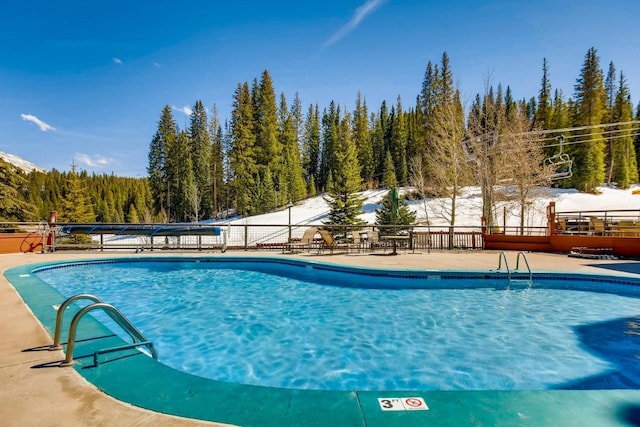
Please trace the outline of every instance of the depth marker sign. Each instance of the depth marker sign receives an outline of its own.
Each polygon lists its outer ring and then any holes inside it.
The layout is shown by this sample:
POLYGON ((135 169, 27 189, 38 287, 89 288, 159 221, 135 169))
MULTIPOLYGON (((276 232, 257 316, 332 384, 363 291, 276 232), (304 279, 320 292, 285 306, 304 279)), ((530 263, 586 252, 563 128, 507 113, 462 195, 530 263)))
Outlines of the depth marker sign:
POLYGON ((381 410, 386 411, 403 411, 426 410, 430 410, 422 397, 404 397, 402 398, 378 398, 378 400, 381 410))

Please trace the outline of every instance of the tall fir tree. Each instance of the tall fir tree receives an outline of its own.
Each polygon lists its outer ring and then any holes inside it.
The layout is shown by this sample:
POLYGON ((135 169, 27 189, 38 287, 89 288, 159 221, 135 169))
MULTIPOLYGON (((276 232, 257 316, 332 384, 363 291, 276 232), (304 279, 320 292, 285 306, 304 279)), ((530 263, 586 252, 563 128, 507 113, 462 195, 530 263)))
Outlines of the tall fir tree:
POLYGON ((148 165, 147 170, 149 182, 153 199, 153 210, 156 215, 166 216, 166 211, 170 209, 169 202, 169 182, 168 180, 169 172, 167 164, 167 155, 168 147, 175 143, 177 136, 177 126, 173 117, 170 106, 164 105, 158 124, 157 130, 152 139, 148 155, 148 165))
POLYGON ((358 160, 361 167, 361 176, 364 181, 368 183, 372 181, 374 174, 373 153, 369 128, 368 118, 368 110, 366 102, 359 91, 356 100, 356 106, 353 115, 353 137, 356 147, 358 155, 358 160))
MULTIPOLYGON (((283 150, 278 138, 278 118, 276 97, 272 79, 268 71, 264 69, 258 87, 258 93, 253 95, 256 102, 254 106, 255 128, 254 132, 256 136, 255 147, 256 163, 264 181, 265 169, 270 168, 274 183, 279 183, 281 176, 284 172, 283 150)), ((276 193, 283 190, 279 188, 276 188, 276 193)))
POLYGON ((400 184, 405 186, 408 182, 408 162, 406 156, 407 134, 405 115, 402 106, 401 98, 397 97, 397 102, 391 113, 391 120, 390 143, 389 150, 392 154, 394 162, 397 178, 400 184))
POLYGON ((234 96, 229 135, 229 175, 231 188, 237 212, 243 215, 250 214, 254 208, 251 195, 256 183, 255 178, 258 169, 254 150, 255 140, 255 135, 253 131, 253 106, 248 83, 238 84, 234 96))
POLYGON ((336 164, 335 154, 338 137, 338 130, 340 122, 340 108, 336 105, 334 101, 330 101, 329 110, 324 110, 321 122, 322 126, 322 137, 321 154, 319 176, 319 181, 316 182, 320 189, 326 189, 328 184, 330 172, 333 172, 336 164))
POLYGON ((356 149, 351 136, 350 122, 351 122, 350 114, 346 114, 339 124, 335 148, 335 167, 331 169, 331 178, 328 187, 328 193, 325 199, 330 209, 327 224, 353 225, 362 223, 361 217, 364 199, 357 193, 362 190, 362 183, 356 149))
POLYGON ((603 83, 603 75, 599 63, 599 58, 595 48, 590 48, 587 53, 579 77, 575 86, 575 109, 574 126, 590 126, 589 130, 583 131, 580 138, 583 142, 575 145, 573 151, 574 163, 576 171, 573 175, 572 182, 577 189, 587 192, 595 192, 597 187, 603 183, 605 178, 605 143, 601 128, 594 126, 602 124, 602 119, 606 111, 605 106, 605 93, 603 83))
POLYGON ((304 197, 306 190, 302 170, 298 143, 295 114, 288 109, 285 95, 282 92, 279 110, 279 122, 278 126, 279 138, 279 143, 283 147, 284 167, 284 187, 281 191, 281 195, 278 201, 280 205, 284 205, 290 201, 296 201, 304 197))
POLYGON ((217 107, 214 103, 210 125, 210 133, 212 142, 211 147, 211 151, 210 168, 212 177, 211 182, 212 207, 214 216, 218 216, 222 209, 221 202, 224 199, 220 196, 225 193, 224 170, 225 161, 224 144, 224 137, 218 113, 217 107))
POLYGON ((625 189, 638 182, 638 165, 635 151, 633 143, 633 134, 634 126, 632 122, 633 116, 633 108, 630 97, 629 88, 624 74, 621 71, 619 86, 612 109, 613 113, 612 117, 615 123, 620 123, 616 129, 615 138, 612 142, 611 159, 611 164, 612 178, 617 184, 621 188, 625 189))
POLYGON ((384 188, 390 189, 397 186, 398 182, 395 170, 395 165, 394 165, 391 153, 387 150, 385 158, 384 169, 382 179, 382 184, 384 188))
POLYGON ((549 76, 549 69, 547 59, 543 58, 543 75, 541 84, 541 88, 538 95, 537 109, 535 114, 534 127, 541 130, 546 129, 550 129, 553 115, 552 94, 552 88, 549 76))
POLYGON ((195 102, 190 118, 189 139, 189 143, 192 165, 192 171, 197 194, 199 198, 198 203, 202 216, 206 218, 211 217, 213 213, 212 192, 211 151, 211 140, 209 130, 209 125, 206 110, 202 102, 199 100, 195 102))
POLYGON ((304 171, 308 194, 315 194, 317 190, 316 183, 319 177, 320 163, 320 145, 321 137, 319 111, 318 104, 314 105, 309 105, 308 111, 305 119, 302 143, 302 166, 304 171))
POLYGON ((91 199, 87 197, 87 190, 80 175, 76 171, 76 165, 73 161, 71 171, 67 175, 62 202, 62 210, 60 213, 60 220, 64 222, 81 223, 87 223, 95 221, 95 216, 91 199))

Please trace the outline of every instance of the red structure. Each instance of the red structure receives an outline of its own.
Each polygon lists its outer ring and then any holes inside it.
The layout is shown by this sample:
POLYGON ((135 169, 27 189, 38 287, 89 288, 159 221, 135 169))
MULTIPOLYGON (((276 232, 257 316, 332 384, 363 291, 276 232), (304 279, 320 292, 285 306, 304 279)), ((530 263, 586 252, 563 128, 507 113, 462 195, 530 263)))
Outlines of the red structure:
POLYGON ((551 202, 547 209, 547 229, 544 235, 528 235, 518 228, 514 228, 514 232, 510 233, 506 229, 495 233, 485 227, 484 240, 484 249, 537 251, 548 252, 574 252, 611 254, 631 258, 640 258, 640 210, 592 211, 566 212, 555 212, 555 202, 551 202))

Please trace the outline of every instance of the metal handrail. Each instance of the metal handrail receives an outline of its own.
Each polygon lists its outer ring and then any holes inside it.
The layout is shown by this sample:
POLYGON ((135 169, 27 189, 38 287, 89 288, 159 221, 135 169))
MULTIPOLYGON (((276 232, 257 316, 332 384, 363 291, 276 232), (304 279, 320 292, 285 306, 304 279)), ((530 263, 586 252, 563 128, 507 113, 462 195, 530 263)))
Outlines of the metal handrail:
POLYGON ((49 348, 49 350, 60 350, 64 348, 61 344, 61 332, 63 320, 64 312, 69 305, 73 302, 82 299, 87 299, 97 303, 103 302, 100 298, 90 294, 78 294, 68 298, 58 307, 56 318, 56 322, 54 336, 54 340, 53 344, 49 348))
POLYGON ((500 271, 502 267, 502 261, 504 258, 505 267, 507 271, 508 275, 509 281, 511 281, 511 270, 509 269, 508 262, 506 256, 506 254, 503 250, 499 255, 499 260, 498 269, 496 270, 500 271))
POLYGON ((532 271, 529 265, 528 261, 524 252, 520 251, 517 255, 516 266, 515 271, 519 270, 519 266, 520 258, 522 257, 529 273, 529 279, 531 283, 533 280, 532 275, 532 271))
POLYGON ((97 302, 81 309, 73 318, 70 326, 67 346, 66 359, 60 366, 69 366, 73 364, 73 352, 76 340, 77 325, 82 317, 89 312, 97 309, 101 309, 113 319, 133 340, 134 346, 146 346, 154 359, 158 360, 158 355, 156 350, 152 343, 113 305, 101 302, 97 302))

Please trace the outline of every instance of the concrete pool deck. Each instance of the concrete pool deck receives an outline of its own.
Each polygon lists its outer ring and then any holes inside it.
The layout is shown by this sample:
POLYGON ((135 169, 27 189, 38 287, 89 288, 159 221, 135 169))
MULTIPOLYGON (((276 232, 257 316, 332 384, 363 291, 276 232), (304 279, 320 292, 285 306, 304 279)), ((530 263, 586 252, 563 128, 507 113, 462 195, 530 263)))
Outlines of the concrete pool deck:
MULTIPOLYGON (((0 278, 0 384, 0 415, 3 425, 12 426, 50 425, 81 426, 90 425, 119 426, 123 425, 156 426, 225 425, 170 416, 135 407, 112 398, 90 383, 74 369, 49 368, 35 369, 64 358, 62 352, 34 351, 50 344, 52 339, 3 274, 0 278)), ((414 254, 401 252, 396 257, 379 254, 319 255, 301 254, 288 257, 333 263, 384 268, 413 268, 443 270, 488 270, 497 268, 498 252, 438 252, 414 254)), ((632 390, 606 399, 596 396, 584 402, 584 411, 577 413, 575 404, 565 409, 558 407, 556 395, 547 393, 546 408, 538 407, 540 411, 550 410, 543 416, 516 413, 517 425, 585 425, 584 418, 599 422, 605 419, 611 422, 605 425, 640 425, 640 392, 632 390)), ((428 425, 514 425, 511 410, 521 404, 517 401, 524 395, 494 392, 493 396, 477 403, 476 407, 455 397, 445 403, 445 394, 434 395, 428 404, 438 403, 457 413, 449 419, 441 419, 428 425)), ((565 255, 528 253, 527 258, 533 271, 559 271, 633 276, 640 277, 640 262, 625 260, 598 260, 570 258, 565 255)), ((30 254, 0 255, 0 270, 19 265, 56 261, 92 259, 103 257, 132 256, 132 253, 78 253, 58 252, 49 254, 30 254)), ((282 257, 278 252, 234 252, 223 255, 216 253, 166 253, 171 256, 240 256, 244 255, 282 257)), ((357 425, 424 425, 408 419, 398 424, 388 412, 384 417, 362 419, 357 425)), ((510 266, 515 266, 516 252, 506 253, 510 266)), ((136 256, 158 256, 158 253, 147 252, 136 256)), ((254 424, 259 425, 259 413, 254 424)), ((368 405, 363 397, 362 405, 368 405)))

